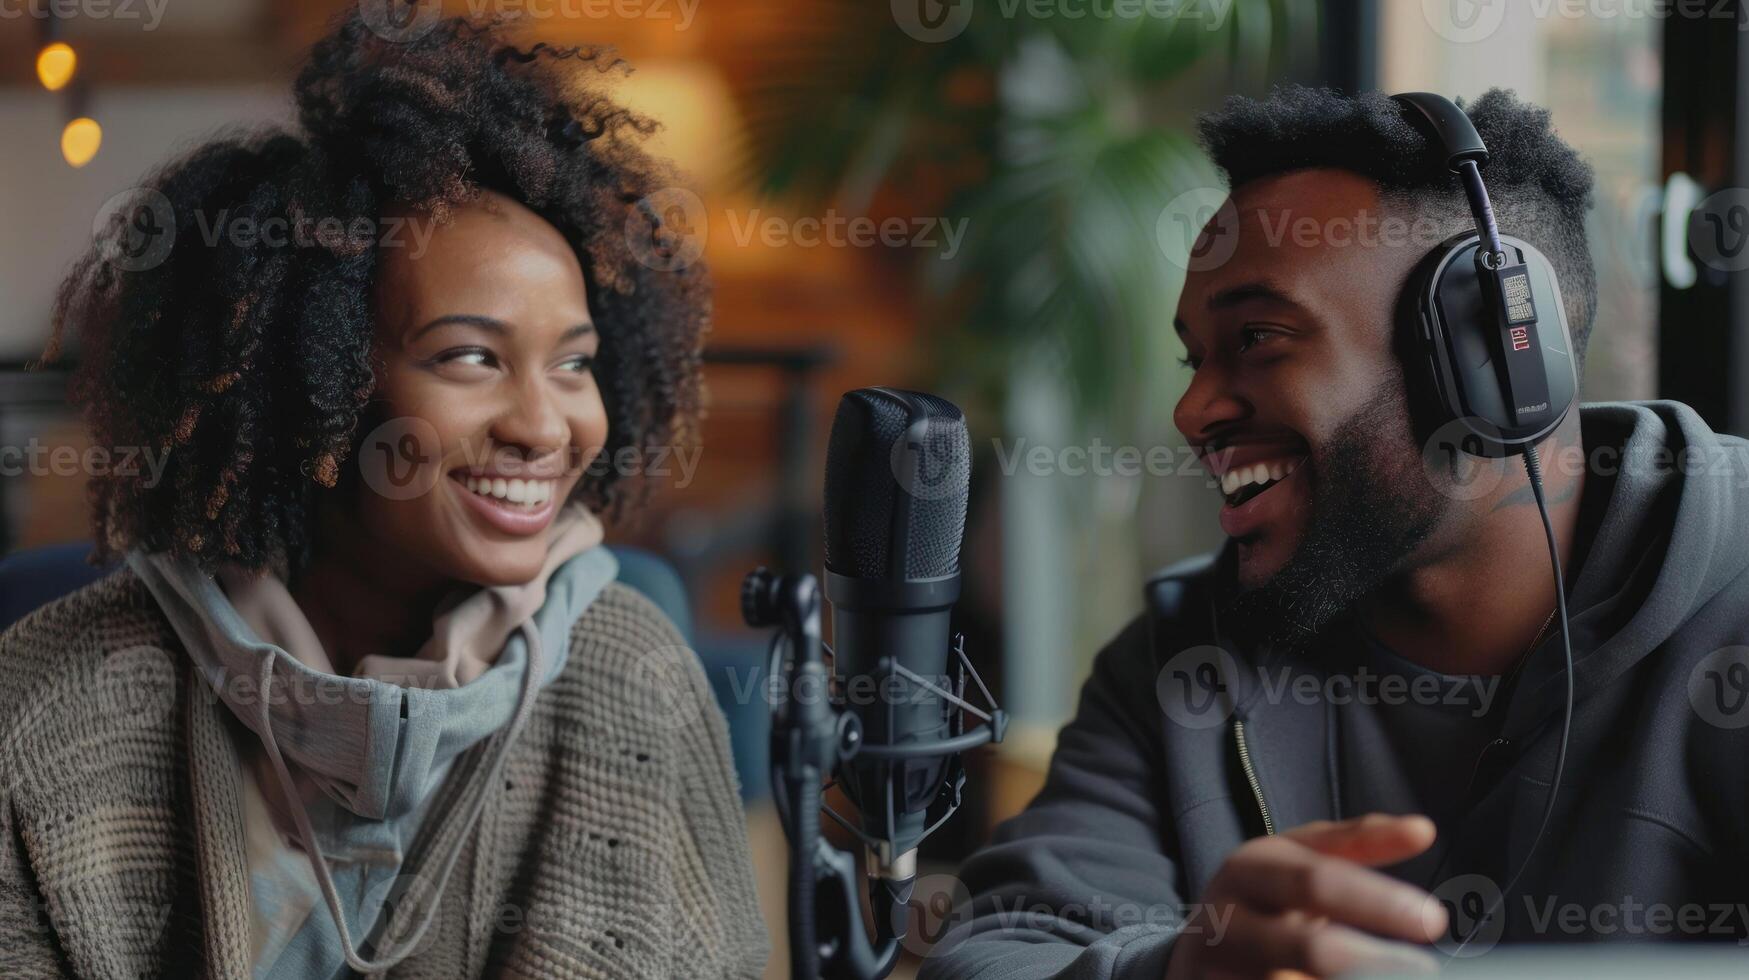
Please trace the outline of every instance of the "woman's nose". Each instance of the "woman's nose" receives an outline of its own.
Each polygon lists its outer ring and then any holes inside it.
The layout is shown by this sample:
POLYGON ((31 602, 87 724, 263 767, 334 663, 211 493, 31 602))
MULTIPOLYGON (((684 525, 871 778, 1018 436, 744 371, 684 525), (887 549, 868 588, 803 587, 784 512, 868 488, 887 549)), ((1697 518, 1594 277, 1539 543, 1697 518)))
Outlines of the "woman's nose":
POLYGON ((493 435, 497 443, 521 447, 524 451, 524 459, 531 459, 564 449, 569 437, 569 427, 557 395, 541 379, 529 379, 516 385, 509 403, 496 421, 493 435))

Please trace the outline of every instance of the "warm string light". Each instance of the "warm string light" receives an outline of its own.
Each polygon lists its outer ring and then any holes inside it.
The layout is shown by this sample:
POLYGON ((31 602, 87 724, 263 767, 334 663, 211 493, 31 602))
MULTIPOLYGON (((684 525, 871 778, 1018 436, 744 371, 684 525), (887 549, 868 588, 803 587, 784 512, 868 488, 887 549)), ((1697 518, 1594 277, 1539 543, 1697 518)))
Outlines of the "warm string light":
POLYGON ((72 78, 76 69, 77 59, 73 48, 65 42, 55 41, 44 46, 39 53, 36 63, 37 75, 42 85, 51 92, 62 90, 72 78))
POLYGON ((61 137, 61 148, 63 156, 67 163, 76 168, 82 167, 95 157, 101 145, 102 133, 101 128, 95 120, 86 116, 81 116, 68 122, 64 128, 61 137))
POLYGON ((66 163, 75 168, 83 167, 97 155, 102 141, 102 128, 88 111, 89 93, 83 78, 76 79, 79 58, 71 45, 58 39, 61 23, 59 17, 51 16, 41 20, 42 46, 38 53, 35 66, 38 79, 45 89, 51 92, 65 92, 68 120, 64 125, 60 139, 61 154, 66 163))

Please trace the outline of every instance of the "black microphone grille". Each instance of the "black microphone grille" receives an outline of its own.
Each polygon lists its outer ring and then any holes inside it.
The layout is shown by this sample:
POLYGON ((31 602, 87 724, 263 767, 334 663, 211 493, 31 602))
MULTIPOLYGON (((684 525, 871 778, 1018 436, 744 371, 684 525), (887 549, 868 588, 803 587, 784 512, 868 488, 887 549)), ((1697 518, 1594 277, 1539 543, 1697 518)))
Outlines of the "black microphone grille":
POLYGON ((970 442, 962 412, 952 403, 932 395, 882 387, 857 389, 842 396, 833 424, 827 455, 824 517, 826 566, 836 574, 865 579, 914 579, 942 577, 957 572, 966 517, 971 461, 970 442))

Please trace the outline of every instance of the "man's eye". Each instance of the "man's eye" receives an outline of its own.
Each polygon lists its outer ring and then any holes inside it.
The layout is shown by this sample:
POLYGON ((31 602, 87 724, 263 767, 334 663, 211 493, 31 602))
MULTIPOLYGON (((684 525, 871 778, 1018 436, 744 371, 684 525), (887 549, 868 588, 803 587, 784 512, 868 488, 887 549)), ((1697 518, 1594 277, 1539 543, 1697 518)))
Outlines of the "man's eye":
POLYGON ((1273 336, 1273 331, 1256 327, 1248 326, 1241 328, 1239 350, 1243 352, 1273 336))

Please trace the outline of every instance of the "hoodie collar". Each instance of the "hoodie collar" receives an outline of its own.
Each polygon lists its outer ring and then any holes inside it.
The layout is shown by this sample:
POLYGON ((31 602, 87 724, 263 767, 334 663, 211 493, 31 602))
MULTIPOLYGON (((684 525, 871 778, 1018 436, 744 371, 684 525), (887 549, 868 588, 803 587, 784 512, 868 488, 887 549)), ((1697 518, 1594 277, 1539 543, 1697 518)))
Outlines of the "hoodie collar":
MULTIPOLYGON (((1663 400, 1631 403, 1598 403, 1582 408, 1582 437, 1588 468, 1585 495, 1601 494, 1601 505, 1582 505, 1595 519, 1580 526, 1590 545, 1568 586, 1576 703, 1610 684, 1671 638, 1702 607, 1749 567, 1749 554, 1734 531, 1746 521, 1744 489, 1749 485, 1749 442, 1713 432, 1693 409, 1679 402, 1663 400)), ((1537 654, 1528 665, 1510 705, 1502 734, 1517 739, 1562 707, 1566 693, 1564 658, 1537 654)), ((1539 647, 1539 654, 1561 642, 1556 631, 1539 647)))
POLYGON ((309 624, 276 577, 221 569, 216 577, 204 574, 192 562, 137 550, 127 555, 130 566, 150 588, 202 677, 244 725, 259 737, 343 943, 347 964, 362 973, 380 972, 407 956, 429 926, 444 884, 528 715, 538 686, 558 675, 568 653, 570 627, 617 571, 617 562, 602 547, 600 522, 578 503, 563 509, 549 532, 548 557, 536 578, 519 586, 463 589, 440 605, 431 638, 416 657, 366 657, 349 678, 333 674, 309 624), (432 815, 436 886, 424 903, 410 937, 372 962, 358 954, 297 782, 301 778, 362 819, 379 820, 405 815, 434 789, 446 764, 465 749, 501 731, 487 759, 446 812, 432 815))

